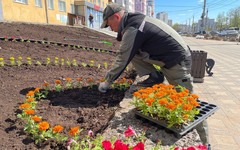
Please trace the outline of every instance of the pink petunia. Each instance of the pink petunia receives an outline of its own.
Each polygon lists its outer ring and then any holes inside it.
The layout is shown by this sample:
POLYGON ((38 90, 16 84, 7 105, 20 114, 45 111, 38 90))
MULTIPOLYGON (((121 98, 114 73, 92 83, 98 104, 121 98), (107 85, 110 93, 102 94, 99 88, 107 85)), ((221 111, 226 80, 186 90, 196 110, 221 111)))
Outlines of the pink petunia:
POLYGON ((130 125, 128 128, 124 133, 125 133, 125 137, 128 137, 134 135, 136 136, 136 133, 135 132, 131 127, 130 125))
POLYGON ((113 150, 113 147, 112 149, 110 141, 103 141, 102 144, 104 149, 107 150, 113 150))
POLYGON ((90 130, 89 129, 88 134, 89 137, 93 137, 93 132, 94 131, 90 130))
POLYGON ((67 149, 70 150, 71 148, 70 147, 72 143, 78 144, 77 143, 75 140, 71 139, 69 139, 67 145, 67 149))
POLYGON ((141 142, 140 142, 135 146, 134 146, 132 150, 144 150, 144 144, 141 142))
POLYGON ((197 150, 207 150, 207 145, 199 145, 195 147, 199 149, 197 150))

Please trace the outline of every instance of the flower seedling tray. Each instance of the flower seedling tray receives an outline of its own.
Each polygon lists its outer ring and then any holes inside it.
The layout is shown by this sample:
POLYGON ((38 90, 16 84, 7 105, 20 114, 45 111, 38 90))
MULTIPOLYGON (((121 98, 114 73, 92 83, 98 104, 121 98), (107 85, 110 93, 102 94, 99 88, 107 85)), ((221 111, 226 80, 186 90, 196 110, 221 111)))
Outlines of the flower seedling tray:
POLYGON ((168 129, 168 125, 165 120, 160 120, 153 118, 149 116, 147 116, 141 113, 141 111, 137 111, 135 108, 134 111, 136 118, 138 118, 146 120, 150 122, 151 123, 156 124, 161 127, 162 127, 168 132, 170 131, 174 133, 176 135, 174 136, 180 137, 184 135, 188 132, 190 131, 200 123, 206 119, 219 109, 219 107, 213 104, 209 104, 209 103, 198 100, 197 101, 200 106, 197 106, 198 111, 199 109, 199 114, 197 114, 194 118, 194 120, 188 123, 190 125, 182 125, 182 127, 183 128, 179 129, 173 126, 169 128, 168 129))

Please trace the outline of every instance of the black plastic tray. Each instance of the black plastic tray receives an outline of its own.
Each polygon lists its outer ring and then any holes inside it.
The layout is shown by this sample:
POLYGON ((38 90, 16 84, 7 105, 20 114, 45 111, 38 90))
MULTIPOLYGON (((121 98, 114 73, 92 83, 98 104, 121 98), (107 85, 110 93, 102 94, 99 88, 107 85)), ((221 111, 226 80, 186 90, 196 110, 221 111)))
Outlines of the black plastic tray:
POLYGON ((197 114, 192 122, 188 123, 190 125, 183 125, 181 129, 176 128, 173 126, 169 128, 167 128, 168 124, 166 122, 155 119, 149 116, 143 115, 141 112, 134 109, 134 112, 137 118, 139 118, 139 117, 147 120, 160 126, 166 128, 164 129, 172 131, 176 136, 181 136, 185 135, 185 134, 196 126, 203 121, 213 114, 215 111, 219 109, 219 107, 213 104, 209 104, 209 103, 198 100, 196 101, 201 105, 196 108, 201 111, 197 114))

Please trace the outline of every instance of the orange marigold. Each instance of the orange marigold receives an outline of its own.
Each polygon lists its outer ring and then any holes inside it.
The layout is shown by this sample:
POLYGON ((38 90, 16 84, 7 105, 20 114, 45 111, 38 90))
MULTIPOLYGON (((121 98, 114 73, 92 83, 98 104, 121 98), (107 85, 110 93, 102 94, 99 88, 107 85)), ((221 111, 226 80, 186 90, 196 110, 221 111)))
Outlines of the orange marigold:
POLYGON ((172 111, 178 106, 173 103, 168 103, 166 107, 167 108, 168 108, 172 111))
POLYGON ((182 107, 184 110, 189 111, 192 109, 192 106, 188 104, 184 104, 182 107))
POLYGON ((66 78, 66 81, 71 81, 71 78, 66 78))
POLYGON ((34 98, 29 98, 25 101, 30 102, 34 101, 34 98))
POLYGON ((19 108, 22 109, 33 107, 29 104, 27 103, 20 105, 19 108))
POLYGON ((100 79, 100 82, 104 82, 106 80, 104 79, 100 79))
POLYGON ((82 79, 80 78, 76 79, 79 81, 82 81, 82 79))
POLYGON ((182 115, 184 120, 188 120, 189 115, 183 114, 182 115))
POLYGON ((187 97, 186 100, 192 102, 190 101, 194 101, 196 100, 192 97, 187 97))
POLYGON ((135 96, 139 96, 142 95, 138 92, 135 92, 134 91, 133 96, 137 97, 135 96))
POLYGON ((41 131, 46 131, 49 127, 49 126, 48 122, 44 121, 42 122, 41 122, 38 124, 40 132, 41 131))
POLYGON ((153 98, 149 98, 143 103, 147 103, 149 105, 147 106, 152 106, 152 102, 156 100, 153 98))
POLYGON ((49 83, 44 83, 43 86, 49 86, 49 83))
POLYGON ((30 109, 31 110, 24 110, 27 115, 29 115, 34 114, 34 110, 30 109))
POLYGON ((42 120, 41 119, 41 118, 37 116, 34 116, 30 118, 35 121, 37 122, 42 120))
POLYGON ((133 82, 130 78, 128 81, 129 84, 132 84, 133 82))
POLYGON ((118 82, 121 84, 124 84, 126 82, 122 80, 118 82))
POLYGON ((189 93, 189 90, 188 89, 184 89, 184 92, 189 93))
POLYGON ((56 84, 60 84, 62 82, 60 80, 56 80, 55 82, 56 84))
POLYGON ((63 127, 59 125, 55 126, 52 130, 54 132, 59 132, 63 130, 63 127))
POLYGON ((93 82, 93 79, 89 79, 86 81, 90 82, 93 82))
POLYGON ((150 95, 144 94, 139 97, 142 99, 144 99, 148 97, 150 95))
POLYGON ((189 103, 195 107, 200 106, 198 102, 196 101, 192 101, 189 103))
POLYGON ((194 99, 198 99, 200 97, 198 95, 194 94, 190 94, 194 99))
POLYGON ((38 92, 41 88, 40 89, 39 87, 35 89, 34 92, 38 92))
POLYGON ((34 91, 30 91, 25 95, 28 97, 34 96, 35 91, 34 93, 34 91))
POLYGON ((126 80, 126 78, 121 79, 125 82, 126 80))
POLYGON ((162 105, 168 104, 168 102, 166 98, 162 98, 164 99, 160 99, 159 98, 158 103, 162 105))
POLYGON ((76 134, 79 130, 79 126, 75 127, 70 129, 72 130, 68 132, 69 134, 69 135, 73 136, 77 135, 76 134))

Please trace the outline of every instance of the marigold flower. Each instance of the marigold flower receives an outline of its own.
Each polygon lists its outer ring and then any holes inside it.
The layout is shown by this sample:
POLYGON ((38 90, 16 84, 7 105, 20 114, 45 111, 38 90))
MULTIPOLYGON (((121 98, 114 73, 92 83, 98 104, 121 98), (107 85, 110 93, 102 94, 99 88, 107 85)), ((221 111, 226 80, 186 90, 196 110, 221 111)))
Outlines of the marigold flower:
POLYGON ((63 130, 63 127, 59 125, 55 126, 52 130, 54 133, 59 132, 63 130))
POLYGON ((79 81, 82 81, 82 79, 80 78, 76 79, 79 81))
POLYGON ((186 97, 186 100, 191 102, 192 101, 196 100, 192 97, 186 97))
POLYGON ((150 95, 144 94, 143 94, 139 97, 142 99, 144 99, 148 97, 150 95))
POLYGON ((148 104, 148 106, 152 106, 152 102, 156 101, 155 100, 154 98, 149 98, 144 102, 148 104))
POLYGON ((162 98, 164 99, 160 99, 159 98, 158 103, 162 105, 168 104, 168 102, 166 98, 162 98))
POLYGON ((50 58, 47 58, 48 61, 50 61, 50 58))
POLYGON ((58 60, 58 57, 55 57, 55 60, 58 60))
POLYGON ((5 58, 0 58, 0 61, 3 61, 4 59, 5 58))
POLYGON ((174 86, 169 84, 170 85, 165 85, 165 88, 169 88, 170 89, 174 88, 174 86))
POLYGON ((66 78, 66 81, 71 81, 71 78, 66 78))
POLYGON ((184 92, 189 93, 189 90, 188 89, 184 89, 184 92))
POLYGON ((189 115, 183 114, 182 115, 184 120, 188 120, 189 115))
POLYGON ((14 57, 10 57, 10 60, 14 60, 14 57))
POLYGON ((41 118, 37 116, 34 116, 30 118, 35 121, 37 122, 42 120, 41 119, 41 118))
POLYGON ((31 60, 31 58, 29 57, 27 57, 27 60, 31 60))
POLYGON ((55 82, 56 84, 60 84, 62 82, 60 80, 56 80, 55 82))
POLYGON ((118 82, 121 84, 124 84, 125 82, 123 80, 118 82))
POLYGON ((38 92, 41 88, 40 89, 39 87, 35 89, 34 92, 38 92))
POLYGON ((167 108, 168 108, 172 111, 177 107, 174 103, 168 103, 166 107, 167 108))
POLYGON ((104 79, 100 79, 100 82, 104 82, 106 80, 104 79))
POLYGON ((31 110, 24 110, 27 115, 29 115, 34 114, 34 110, 30 109, 31 110))
POLYGON ((162 92, 156 92, 158 93, 154 94, 154 96, 159 98, 166 95, 166 93, 161 91, 162 92))
POLYGON ((138 92, 134 92, 133 95, 134 96, 136 97, 142 95, 138 92))
POLYGON ((49 126, 48 122, 44 121, 42 122, 41 122, 38 124, 40 132, 41 131, 46 131, 49 127, 49 126))
POLYGON ((134 83, 133 82, 133 81, 129 79, 128 82, 130 84, 134 83))
POLYGON ((64 60, 65 59, 61 59, 62 63, 64 60))
POLYGON ((33 107, 29 104, 27 103, 20 105, 19 108, 22 109, 33 107))
POLYGON ((182 107, 184 110, 189 111, 192 109, 192 106, 188 104, 184 104, 182 107))
POLYGON ((22 60, 22 57, 18 57, 19 60, 22 60))
POLYGON ((93 82, 93 79, 89 79, 86 81, 90 82, 93 82))
POLYGON ((76 59, 73 59, 73 62, 76 62, 76 59))
POLYGON ((126 80, 126 78, 121 79, 125 82, 126 80))
POLYGON ((34 96, 35 91, 34 93, 34 91, 30 91, 25 95, 28 97, 34 96))
POLYGON ((69 135, 73 136, 77 135, 76 134, 79 130, 79 126, 75 127, 70 129, 72 130, 68 132, 69 134, 69 135))
POLYGON ((34 101, 34 99, 33 98, 29 98, 25 101, 30 102, 34 101))
POLYGON ((193 105, 195 107, 200 106, 198 102, 196 101, 191 101, 189 104, 193 105))
POLYGON ((49 83, 44 83, 43 86, 49 86, 49 83))
POLYGON ((190 94, 194 99, 198 99, 200 97, 198 95, 194 94, 190 94))

